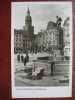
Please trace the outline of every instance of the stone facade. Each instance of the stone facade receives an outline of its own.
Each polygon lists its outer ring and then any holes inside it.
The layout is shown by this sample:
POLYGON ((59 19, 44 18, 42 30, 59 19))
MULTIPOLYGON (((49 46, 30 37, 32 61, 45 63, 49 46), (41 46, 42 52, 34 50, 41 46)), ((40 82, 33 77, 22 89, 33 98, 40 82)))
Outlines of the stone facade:
POLYGON ((20 52, 18 53, 22 52, 23 48, 23 30, 18 30, 14 29, 14 51, 15 53, 20 52))
POLYGON ((32 25, 32 19, 30 15, 30 11, 28 7, 27 14, 25 20, 25 24, 22 30, 16 30, 18 29, 14 30, 14 40, 15 38, 14 43, 15 46, 14 47, 14 52, 17 53, 21 52, 25 52, 29 50, 29 51, 33 51, 34 43, 34 27, 32 25))
POLYGON ((31 17, 29 8, 28 8, 26 17, 25 18, 25 26, 24 24, 23 29, 19 30, 16 30, 15 28, 14 33, 14 40, 15 38, 14 43, 14 49, 15 53, 26 52, 26 51, 35 52, 35 51, 37 52, 48 51, 50 53, 54 53, 56 54, 58 52, 62 54, 63 54, 63 31, 61 27, 61 22, 59 25, 56 23, 52 21, 50 21, 48 22, 46 30, 42 30, 39 32, 37 33, 39 34, 34 35, 34 26, 32 26, 32 17, 31 17))
POLYGON ((69 59, 70 53, 70 21, 69 17, 67 17, 64 22, 63 26, 64 36, 64 55, 66 59, 69 59))
POLYGON ((47 43, 46 41, 47 45, 46 43, 47 49, 50 49, 52 51, 58 50, 59 44, 59 29, 58 31, 56 23, 50 21, 47 26, 47 43))
POLYGON ((48 51, 49 53, 53 53, 54 52, 56 54, 61 54, 59 53, 64 54, 62 53, 63 51, 63 32, 62 28, 59 28, 55 22, 49 21, 51 22, 48 22, 46 30, 43 31, 43 30, 39 32, 38 33, 36 37, 36 39, 37 43, 36 41, 38 48, 39 51, 48 51))

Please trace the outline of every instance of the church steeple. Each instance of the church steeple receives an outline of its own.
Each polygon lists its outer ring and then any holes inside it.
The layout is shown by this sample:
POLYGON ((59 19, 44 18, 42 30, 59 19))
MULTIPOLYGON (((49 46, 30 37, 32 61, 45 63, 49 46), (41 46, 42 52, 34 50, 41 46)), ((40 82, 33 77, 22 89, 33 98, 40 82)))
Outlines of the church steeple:
POLYGON ((25 20, 25 24, 28 28, 28 26, 32 26, 32 19, 30 15, 30 11, 28 6, 27 13, 25 20))
POLYGON ((27 15, 30 16, 30 11, 28 6, 27 15))
POLYGON ((32 35, 33 33, 34 35, 34 27, 32 25, 32 19, 30 13, 30 9, 28 7, 27 12, 27 14, 25 20, 25 28, 28 34, 32 35))

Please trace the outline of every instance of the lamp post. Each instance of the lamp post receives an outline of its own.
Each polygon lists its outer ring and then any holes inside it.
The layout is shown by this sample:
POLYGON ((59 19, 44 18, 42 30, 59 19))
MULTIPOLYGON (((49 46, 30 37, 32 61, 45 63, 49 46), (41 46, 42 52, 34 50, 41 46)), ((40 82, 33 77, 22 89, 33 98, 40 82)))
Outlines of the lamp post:
POLYGON ((49 56, 50 58, 50 43, 49 41, 48 46, 49 56))

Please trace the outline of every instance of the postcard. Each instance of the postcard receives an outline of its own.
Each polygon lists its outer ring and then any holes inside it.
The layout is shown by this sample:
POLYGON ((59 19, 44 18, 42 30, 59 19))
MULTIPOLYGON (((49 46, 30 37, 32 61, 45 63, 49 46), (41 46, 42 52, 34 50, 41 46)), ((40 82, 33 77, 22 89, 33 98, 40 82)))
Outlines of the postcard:
POLYGON ((68 1, 70 2, 52 2, 48 1, 46 2, 42 1, 44 2, 12 2, 11 5, 11 82, 12 98, 47 98, 66 97, 71 97, 72 95, 72 59, 73 55, 72 51, 73 47, 73 40, 72 17, 72 2, 68 1))

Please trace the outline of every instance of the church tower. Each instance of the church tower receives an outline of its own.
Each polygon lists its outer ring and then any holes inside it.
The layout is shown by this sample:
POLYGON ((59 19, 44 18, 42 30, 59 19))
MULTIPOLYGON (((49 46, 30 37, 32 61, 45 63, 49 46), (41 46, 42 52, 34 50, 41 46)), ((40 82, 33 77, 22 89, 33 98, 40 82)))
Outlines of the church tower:
POLYGON ((32 18, 31 17, 29 7, 27 10, 27 14, 25 20, 25 28, 27 32, 27 34, 32 35, 34 34, 34 27, 32 25, 32 18))
POLYGON ((31 51, 34 46, 34 27, 32 25, 32 18, 31 17, 29 8, 28 7, 25 19, 25 24, 24 28, 23 41, 23 50, 25 53, 28 49, 29 50, 31 51))

